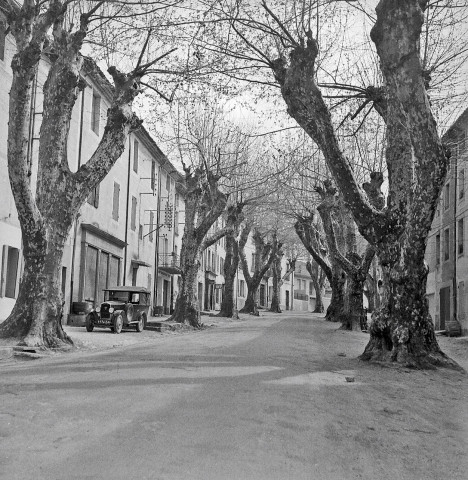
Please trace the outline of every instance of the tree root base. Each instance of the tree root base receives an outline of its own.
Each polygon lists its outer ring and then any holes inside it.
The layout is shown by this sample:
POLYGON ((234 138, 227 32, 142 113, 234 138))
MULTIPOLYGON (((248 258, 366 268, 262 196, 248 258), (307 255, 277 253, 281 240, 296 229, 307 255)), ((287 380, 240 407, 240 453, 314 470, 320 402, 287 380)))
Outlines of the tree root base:
POLYGON ((418 370, 433 370, 439 368, 447 368, 466 373, 464 369, 456 362, 440 351, 438 352, 430 352, 424 355, 395 354, 395 352, 385 350, 375 349, 371 351, 366 351, 358 357, 360 360, 388 367, 401 367, 418 370))

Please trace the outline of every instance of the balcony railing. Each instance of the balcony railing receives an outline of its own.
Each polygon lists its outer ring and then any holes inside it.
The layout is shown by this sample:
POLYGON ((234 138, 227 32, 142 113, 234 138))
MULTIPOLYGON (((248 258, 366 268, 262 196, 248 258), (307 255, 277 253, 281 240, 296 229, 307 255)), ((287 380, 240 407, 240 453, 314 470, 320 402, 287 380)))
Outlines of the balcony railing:
POLYGON ((159 254, 159 269, 167 273, 174 274, 181 274, 180 257, 172 252, 171 254, 159 254))

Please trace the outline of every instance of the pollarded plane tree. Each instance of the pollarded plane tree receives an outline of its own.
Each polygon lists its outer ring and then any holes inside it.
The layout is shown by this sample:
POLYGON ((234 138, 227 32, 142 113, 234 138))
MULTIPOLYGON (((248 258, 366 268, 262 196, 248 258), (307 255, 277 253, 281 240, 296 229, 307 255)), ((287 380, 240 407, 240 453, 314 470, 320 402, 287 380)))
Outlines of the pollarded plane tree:
POLYGON ((343 312, 340 316, 341 328, 347 330, 359 330, 367 329, 367 319, 364 312, 363 303, 364 287, 370 266, 375 255, 375 248, 368 244, 363 252, 358 252, 355 225, 351 213, 343 203, 331 181, 325 181, 323 186, 318 186, 317 190, 321 197, 321 201, 317 208, 322 220, 330 255, 346 274, 346 294, 343 312), (337 225, 343 232, 344 236, 343 249, 339 247, 336 237, 337 225))
MULTIPOLYGON (((160 60, 155 54, 152 60, 142 62, 150 36, 142 31, 134 40, 141 39, 141 49, 128 73, 122 72, 112 65, 107 69, 114 85, 107 82, 112 93, 112 101, 107 113, 107 121, 102 138, 92 156, 74 172, 70 169, 67 156, 67 142, 73 108, 89 67, 95 68, 92 61, 86 60, 82 52, 88 33, 96 23, 118 21, 123 2, 59 0, 40 1, 24 0, 21 5, 9 0, 1 0, 0 5, 17 48, 12 61, 12 80, 9 103, 8 144, 8 172, 22 233, 24 268, 16 303, 10 315, 0 327, 0 337, 11 337, 31 346, 54 347, 73 343, 61 328, 62 300, 60 281, 64 246, 71 227, 82 205, 94 187, 100 183, 123 152, 128 134, 140 126, 141 122, 132 110, 133 102, 140 91, 141 79, 160 60), (43 96, 42 117, 38 141, 38 172, 35 192, 29 178, 28 150, 30 103, 35 79, 42 57, 48 65, 47 77, 42 89, 43 96)), ((163 12, 160 2, 145 2, 147 7, 152 4, 153 10, 163 12)), ((139 2, 132 3, 132 11, 137 11, 139 2)), ((166 11, 170 9, 170 1, 166 6, 166 11)))
MULTIPOLYGON (((341 266, 329 251, 323 225, 317 210, 319 199, 316 188, 317 184, 326 180, 330 173, 319 151, 307 136, 295 134, 289 135, 288 139, 282 143, 283 155, 290 156, 295 160, 287 175, 281 178, 280 183, 281 201, 277 203, 281 206, 281 212, 284 218, 292 220, 296 234, 305 249, 312 258, 308 270, 314 283, 316 294, 316 309, 318 313, 322 313, 324 309, 321 296, 324 278, 328 281, 332 292, 331 299, 325 317, 327 321, 338 322, 343 314, 345 306, 345 293, 346 275, 341 266)), ((342 250, 344 248, 344 230, 340 227, 337 231, 336 240, 342 250)))
POLYGON ((238 127, 226 118, 222 106, 214 101, 195 100, 188 105, 179 104, 173 128, 173 142, 176 146, 176 151, 185 171, 185 220, 180 257, 181 275, 181 283, 172 320, 197 328, 201 327, 199 302, 197 287, 197 277, 202 253, 226 235, 236 232, 243 219, 242 210, 246 204, 240 199, 230 199, 230 195, 239 188, 234 180, 245 159, 244 154, 246 147, 238 127), (219 229, 217 220, 224 216, 219 229))
POLYGON ((262 281, 275 260, 280 254, 282 245, 275 230, 270 228, 262 228, 261 222, 257 222, 258 209, 253 217, 247 218, 243 226, 239 241, 239 252, 240 262, 245 281, 247 285, 247 295, 245 303, 240 312, 245 313, 258 314, 258 300, 259 288, 262 281), (253 250, 251 262, 249 263, 246 253, 246 245, 249 238, 253 245, 253 250))
POLYGON ((282 173, 278 165, 271 161, 265 161, 264 153, 268 151, 267 146, 260 144, 255 137, 248 137, 242 133, 240 139, 244 146, 240 151, 235 170, 230 179, 230 190, 233 190, 226 218, 226 226, 232 226, 226 234, 225 239, 225 246, 226 256, 224 262, 224 288, 219 316, 231 318, 237 316, 237 306, 234 300, 236 296, 236 280, 239 267, 239 242, 241 242, 241 231, 248 232, 240 228, 246 217, 252 216, 256 209, 264 203, 271 193, 276 179, 282 173))
POLYGON ((327 321, 338 322, 343 314, 345 306, 345 292, 346 274, 337 262, 331 262, 335 259, 330 255, 322 223, 319 219, 317 213, 301 214, 297 214, 297 219, 294 225, 295 230, 302 243, 314 261, 321 269, 326 277, 331 290, 331 299, 325 317, 327 321))
POLYGON ((324 311, 323 292, 325 287, 326 275, 317 262, 309 260, 306 263, 306 268, 311 278, 313 284, 315 295, 315 304, 314 308, 313 313, 323 313, 324 311))
MULTIPOLYGON (((446 173, 449 156, 442 143, 428 96, 426 73, 422 65, 421 36, 429 1, 423 0, 410 0, 403 2, 381 0, 376 9, 376 18, 372 25, 371 36, 383 81, 377 95, 372 96, 370 102, 384 113, 387 131, 385 159, 388 173, 388 196, 384 208, 377 208, 356 180, 351 164, 341 148, 334 121, 317 80, 322 68, 320 61, 321 45, 313 28, 316 11, 310 7, 316 2, 290 2, 288 9, 280 2, 262 2, 263 16, 249 16, 250 2, 237 1, 229 12, 230 20, 229 26, 243 43, 243 63, 251 65, 255 62, 270 70, 285 102, 288 113, 314 141, 320 149, 363 237, 375 248, 380 260, 387 289, 386 301, 382 308, 374 313, 370 330, 370 339, 361 358, 365 360, 397 362, 415 367, 456 366, 441 350, 436 339, 426 296, 427 265, 424 260, 427 238, 446 173), (272 42, 252 42, 250 35, 260 35, 272 42)), ((236 46, 231 44, 222 48, 232 54, 236 46)))

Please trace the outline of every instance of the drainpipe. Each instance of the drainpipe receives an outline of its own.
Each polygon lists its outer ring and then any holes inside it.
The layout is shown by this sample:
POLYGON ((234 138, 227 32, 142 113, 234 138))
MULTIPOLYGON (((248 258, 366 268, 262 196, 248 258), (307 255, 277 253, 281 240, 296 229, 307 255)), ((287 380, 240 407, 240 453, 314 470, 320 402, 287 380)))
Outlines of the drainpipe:
MULTIPOLYGON (((172 227, 172 262, 174 266, 177 259, 175 257, 175 227, 176 229, 175 223, 176 213, 175 215, 176 209, 175 201, 176 195, 176 183, 174 180, 174 184, 173 199, 173 204, 172 227)), ((171 310, 173 310, 174 296, 174 283, 175 275, 171 273, 170 302, 170 314, 172 314, 171 310)))
MULTIPOLYGON (((72 313, 73 296, 74 282, 75 258, 76 254, 76 245, 78 225, 78 216, 74 222, 74 229, 72 249, 72 257, 70 277, 70 313, 72 313)), ((79 135, 78 147, 77 164, 77 171, 81 166, 83 135, 84 113, 85 92, 86 88, 87 87, 83 87, 81 94, 80 116, 79 135)))
POLYGON ((128 249, 128 229, 129 215, 128 213, 129 209, 130 189, 131 167, 132 169, 131 160, 131 155, 132 151, 131 144, 131 137, 129 134, 128 139, 129 143, 128 164, 128 169, 127 176, 128 174, 127 183, 126 205, 125 220, 125 235, 124 240, 125 238, 124 255, 124 263, 123 286, 127 285, 126 284, 127 263, 128 249))
POLYGON ((454 202, 453 225, 453 253, 454 253, 452 286, 453 292, 453 320, 458 322, 458 307, 457 274, 457 260, 458 256, 457 235, 457 176, 458 156, 459 150, 457 145, 457 155, 454 162, 454 169, 453 173, 454 177, 454 202))
POLYGON ((154 283, 153 306, 153 316, 155 313, 155 308, 158 303, 158 287, 159 265, 159 239, 160 217, 161 191, 161 167, 162 166, 158 165, 158 176, 157 199, 156 227, 155 244, 155 264, 154 283))
POLYGON ((36 72, 34 76, 34 80, 31 97, 29 117, 28 139, 27 152, 27 159, 28 165, 29 181, 31 181, 32 169, 33 145, 35 128, 36 106, 37 89, 38 79, 38 73, 36 72))
POLYGON ((294 309, 294 279, 295 281, 294 274, 294 269, 291 273, 291 311, 295 310, 294 309))

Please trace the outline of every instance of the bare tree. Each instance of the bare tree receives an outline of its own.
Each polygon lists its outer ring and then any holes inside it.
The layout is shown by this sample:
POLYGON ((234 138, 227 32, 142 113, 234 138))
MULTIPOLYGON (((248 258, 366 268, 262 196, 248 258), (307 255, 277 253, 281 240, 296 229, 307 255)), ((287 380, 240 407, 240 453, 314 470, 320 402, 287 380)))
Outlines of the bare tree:
MULTIPOLYGON (((375 46, 383 82, 382 88, 370 94, 370 101, 385 119, 387 130, 387 141, 385 157, 388 173, 388 198, 384 208, 376 208, 369 197, 382 193, 363 189, 357 181, 349 160, 343 153, 331 114, 317 81, 318 70, 323 64, 317 39, 312 30, 312 12, 309 5, 303 10, 297 1, 293 5, 304 13, 300 16, 290 16, 291 11, 262 3, 266 19, 257 20, 248 14, 240 1, 230 13, 230 26, 245 44, 243 62, 260 64, 274 74, 274 82, 279 88, 289 114, 314 141, 320 149, 363 237, 376 248, 384 273, 387 295, 385 305, 373 315, 370 340, 361 358, 367 360, 397 362, 416 367, 456 366, 439 348, 430 316, 426 296, 427 267, 424 261, 426 242, 447 168, 448 154, 442 143, 430 104, 421 57, 421 34, 428 2, 417 0, 402 2, 380 0, 376 10, 376 18, 371 31, 371 38, 375 46), (272 40, 268 47, 259 39, 261 35, 272 40), (252 33, 259 43, 248 37, 252 33)), ((230 45, 222 48, 233 53, 230 45)))
POLYGON ((246 222, 241 235, 241 240, 239 243, 239 252, 242 269, 248 290, 246 300, 244 306, 240 311, 246 313, 250 313, 257 314, 258 303, 257 298, 258 289, 263 278, 279 253, 282 245, 278 240, 276 232, 262 232, 251 220, 246 222), (252 240, 254 244, 254 248, 253 261, 251 266, 252 270, 249 269, 249 265, 245 253, 245 245, 252 230, 252 240))
POLYGON ((375 255, 375 248, 369 244, 362 254, 358 253, 357 246, 354 221, 351 214, 337 196, 337 191, 330 182, 324 182, 324 187, 316 187, 321 196, 322 201, 317 208, 322 220, 327 239, 330 255, 346 274, 347 281, 345 303, 345 307, 340 318, 343 330, 363 330, 367 321, 363 307, 364 284, 372 261, 375 255), (341 249, 336 239, 336 226, 344 231, 344 240, 341 249))
POLYGON ((306 268, 310 276, 313 283, 315 294, 315 307, 312 313, 324 313, 323 293, 323 289, 325 284, 326 276, 323 270, 316 261, 307 261, 306 268))
POLYGON ((63 251, 67 236, 81 206, 92 190, 105 176, 123 152, 128 134, 142 124, 132 110, 133 103, 140 90, 141 79, 156 61, 142 62, 147 43, 143 44, 140 57, 129 73, 124 73, 111 66, 108 71, 113 81, 112 100, 103 137, 91 158, 74 173, 69 168, 67 156, 67 142, 73 106, 84 84, 82 78, 89 68, 96 68, 93 62, 85 59, 81 51, 92 21, 100 18, 105 1, 83 2, 52 0, 39 2, 24 0, 21 6, 11 1, 1 1, 1 7, 6 15, 17 49, 12 62, 13 77, 10 94, 8 136, 8 170, 22 233, 24 268, 16 303, 9 317, 0 327, 0 336, 18 338, 27 345, 53 347, 72 342, 61 327, 62 299, 60 280, 63 251), (37 188, 34 194, 29 180, 27 150, 29 108, 34 79, 43 55, 50 65, 43 89, 43 116, 39 135, 38 172, 37 188))
POLYGON ((294 226, 297 234, 306 249, 310 254, 315 262, 320 266, 326 277, 332 291, 331 300, 325 316, 327 321, 338 322, 343 314, 345 306, 345 288, 346 276, 339 264, 331 262, 331 258, 328 254, 328 249, 325 238, 320 234, 322 226, 317 222, 314 214, 306 216, 298 216, 294 226))

